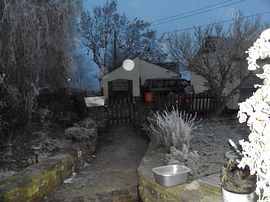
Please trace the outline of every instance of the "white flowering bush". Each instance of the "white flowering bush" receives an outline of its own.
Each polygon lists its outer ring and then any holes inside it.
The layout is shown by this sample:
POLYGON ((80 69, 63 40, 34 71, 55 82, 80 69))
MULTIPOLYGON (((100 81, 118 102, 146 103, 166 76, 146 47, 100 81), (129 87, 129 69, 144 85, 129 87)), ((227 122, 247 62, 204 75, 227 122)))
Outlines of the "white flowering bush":
POLYGON ((261 69, 263 70, 261 74, 256 75, 262 79, 263 79, 263 85, 256 85, 257 91, 249 98, 244 102, 239 104, 239 111, 238 115, 240 123, 247 122, 251 132, 248 138, 248 141, 240 140, 239 142, 242 147, 244 156, 238 166, 243 168, 248 165, 252 174, 257 174, 257 182, 256 193, 258 194, 260 202, 265 201, 270 201, 270 64, 259 65, 259 61, 266 61, 267 64, 270 57, 270 29, 268 29, 264 31, 254 44, 247 52, 249 56, 247 57, 248 65, 248 69, 251 70, 261 69))

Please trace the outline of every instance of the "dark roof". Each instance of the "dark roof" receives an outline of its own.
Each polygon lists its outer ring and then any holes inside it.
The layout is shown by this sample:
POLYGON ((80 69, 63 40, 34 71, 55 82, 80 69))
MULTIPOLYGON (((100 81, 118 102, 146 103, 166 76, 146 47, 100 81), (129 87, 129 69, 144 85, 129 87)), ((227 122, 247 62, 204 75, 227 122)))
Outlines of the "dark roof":
POLYGON ((156 65, 157 65, 173 72, 178 73, 179 73, 179 67, 178 62, 165 62, 163 63, 156 63, 156 65))
POLYGON ((262 82, 262 79, 261 79, 255 75, 250 75, 252 76, 247 77, 243 82, 240 87, 240 89, 254 89, 254 85, 256 84, 260 84, 261 86, 262 82))

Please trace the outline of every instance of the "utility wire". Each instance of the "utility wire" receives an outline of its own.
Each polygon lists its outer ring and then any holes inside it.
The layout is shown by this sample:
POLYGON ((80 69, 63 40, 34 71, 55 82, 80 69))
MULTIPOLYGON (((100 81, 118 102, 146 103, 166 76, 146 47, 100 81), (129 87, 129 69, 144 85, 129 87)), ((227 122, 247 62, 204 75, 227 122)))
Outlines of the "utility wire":
MULTIPOLYGON (((176 18, 170 17, 174 19, 166 20, 162 20, 161 22, 153 23, 152 26, 154 26, 166 23, 175 21, 179 20, 193 16, 194 16, 211 11, 226 7, 243 2, 244 1, 246 0, 238 0, 238 1, 225 4, 220 6, 215 6, 217 5, 213 6, 205 7, 200 9, 196 9, 200 12, 196 12, 195 12, 196 10, 192 11, 191 11, 178 15, 181 16, 176 18), (187 13, 192 13, 190 14, 187 13), (202 10, 200 11, 199 10, 202 10)), ((227 2, 224 2, 221 4, 225 3, 227 2)), ((217 4, 219 5, 222 3, 217 4)), ((169 16, 168 18, 170 18, 169 16)))
POLYGON ((185 12, 172 16, 167 17, 158 19, 159 20, 152 21, 151 24, 155 24, 160 22, 161 21, 167 20, 173 18, 189 14, 195 12, 203 10, 209 8, 219 5, 229 2, 233 1, 231 0, 226 0, 228 1, 224 1, 219 3, 214 4, 204 7, 197 9, 192 10, 185 12))
MULTIPOLYGON (((200 27, 205 27, 217 24, 223 24, 229 22, 233 22, 234 20, 232 19, 230 20, 226 20, 213 23, 201 25, 188 28, 177 30, 166 32, 162 32, 164 33, 157 34, 157 36, 163 35, 171 33, 175 33, 180 32, 192 30, 200 27)), ((240 19, 248 18, 252 17, 259 16, 266 14, 270 14, 270 11, 265 11, 267 12, 263 12, 251 15, 245 16, 244 16, 240 19)))

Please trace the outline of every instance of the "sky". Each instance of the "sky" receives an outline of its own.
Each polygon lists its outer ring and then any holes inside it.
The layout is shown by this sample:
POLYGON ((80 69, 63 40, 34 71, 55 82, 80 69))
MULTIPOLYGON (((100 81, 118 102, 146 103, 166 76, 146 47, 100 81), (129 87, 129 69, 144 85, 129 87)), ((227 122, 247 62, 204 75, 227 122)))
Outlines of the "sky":
MULTIPOLYGON (((118 0, 118 9, 120 13, 124 13, 131 18, 137 17, 148 22, 152 22, 154 24, 150 28, 157 30, 157 34, 159 34, 170 31, 179 30, 216 22, 230 20, 235 10, 241 10, 245 16, 253 15, 259 13, 268 12, 267 14, 261 15, 262 22, 270 22, 270 0, 118 0), (157 24, 159 19, 169 18, 163 24, 157 24), (176 16, 176 14, 178 19, 167 17, 176 16), (189 16, 195 13, 199 13, 197 15, 189 16), (184 16, 180 14, 187 13, 184 16)), ((102 5, 107 2, 105 0, 85 0, 84 9, 91 11, 93 6, 102 5)))
MULTIPOLYGON (((180 32, 187 29, 192 31, 192 28, 217 22, 222 22, 231 20, 234 12, 238 10, 241 10, 244 16, 252 16, 248 18, 260 16, 263 23, 270 23, 270 0, 118 0, 118 9, 119 13, 125 13, 127 17, 133 18, 137 17, 138 18, 151 23, 151 28, 157 32, 157 36, 167 32, 172 32, 176 30, 180 32)), ((108 0, 84 0, 84 9, 91 12, 93 7, 104 4, 108 0)), ((95 68, 93 62, 89 61, 89 65, 93 68, 95 68)), ((231 22, 225 22, 223 26, 229 25, 231 22)), ((97 87, 97 81, 95 81, 93 85, 97 87)))

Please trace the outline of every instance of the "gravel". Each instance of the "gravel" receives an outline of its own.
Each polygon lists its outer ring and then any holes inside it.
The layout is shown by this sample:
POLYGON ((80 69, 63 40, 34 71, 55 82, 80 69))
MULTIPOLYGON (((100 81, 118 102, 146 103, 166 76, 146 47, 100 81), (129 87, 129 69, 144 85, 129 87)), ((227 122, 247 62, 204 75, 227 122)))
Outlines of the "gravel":
POLYGON ((245 124, 239 124, 237 117, 221 117, 217 118, 214 117, 202 119, 201 123, 202 127, 198 130, 193 133, 192 138, 191 144, 192 150, 197 150, 200 156, 200 160, 199 176, 204 176, 209 175, 215 173, 219 173, 221 168, 226 161, 224 157, 225 152, 232 150, 231 146, 229 145, 228 140, 231 139, 238 145, 239 139, 247 139, 249 134, 249 130, 245 124))

